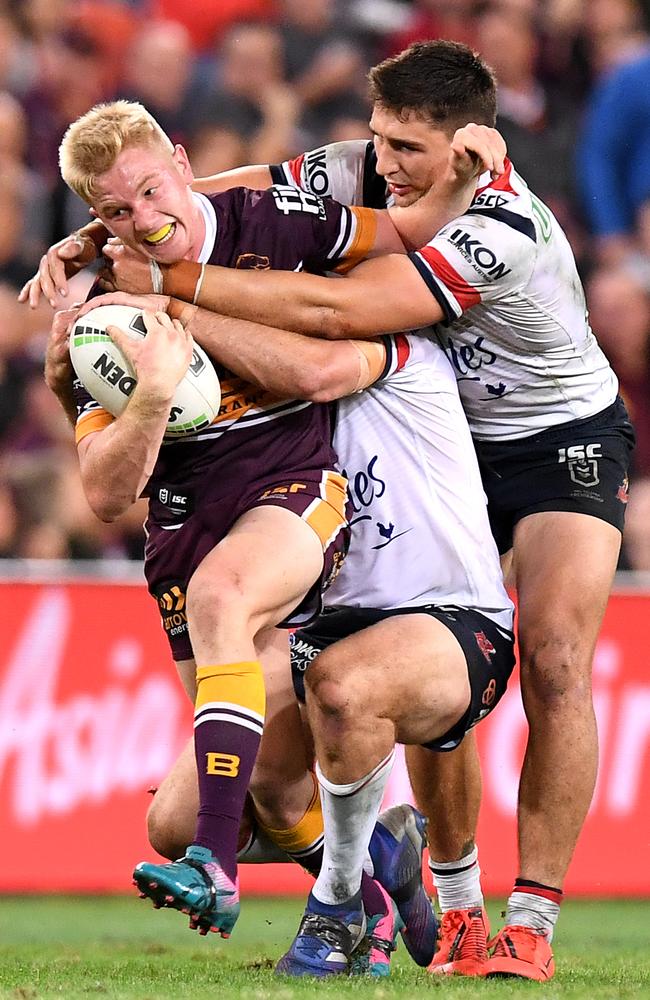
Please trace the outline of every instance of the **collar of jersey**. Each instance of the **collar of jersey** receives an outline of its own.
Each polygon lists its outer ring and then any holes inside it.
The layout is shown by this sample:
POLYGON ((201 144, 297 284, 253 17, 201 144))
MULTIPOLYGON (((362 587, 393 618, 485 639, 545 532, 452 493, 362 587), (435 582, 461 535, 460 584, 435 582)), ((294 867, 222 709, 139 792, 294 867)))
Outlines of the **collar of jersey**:
POLYGON ((217 237, 217 219, 215 210, 209 199, 204 195, 199 193, 193 192, 193 197, 204 218, 206 232, 204 242, 198 258, 198 263, 203 264, 207 264, 215 246, 217 237))

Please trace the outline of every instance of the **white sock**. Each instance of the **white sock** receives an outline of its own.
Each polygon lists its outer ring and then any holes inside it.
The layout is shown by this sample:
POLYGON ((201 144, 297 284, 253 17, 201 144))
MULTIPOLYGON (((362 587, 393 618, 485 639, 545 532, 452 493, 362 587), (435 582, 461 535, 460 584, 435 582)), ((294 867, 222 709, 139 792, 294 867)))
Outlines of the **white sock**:
MULTIPOLYGON (((536 894, 530 887, 521 891, 516 887, 508 898, 505 922, 507 926, 526 926, 542 932, 550 944, 552 940, 555 926, 559 916, 562 893, 557 890, 548 889, 546 895, 536 894)), ((540 892, 544 891, 540 885, 540 892)))
POLYGON ((456 909, 466 909, 483 906, 483 896, 480 883, 481 870, 478 861, 478 850, 476 845, 470 852, 457 861, 447 862, 439 862, 430 858, 429 863, 437 893, 440 908, 443 912, 456 909))
POLYGON ((317 763, 316 772, 320 787, 325 838, 323 860, 320 874, 312 890, 316 898, 326 904, 337 905, 355 895, 360 889, 362 872, 368 846, 377 818, 387 782, 394 760, 394 749, 389 755, 377 764, 369 774, 350 784, 338 785, 326 780, 317 763))

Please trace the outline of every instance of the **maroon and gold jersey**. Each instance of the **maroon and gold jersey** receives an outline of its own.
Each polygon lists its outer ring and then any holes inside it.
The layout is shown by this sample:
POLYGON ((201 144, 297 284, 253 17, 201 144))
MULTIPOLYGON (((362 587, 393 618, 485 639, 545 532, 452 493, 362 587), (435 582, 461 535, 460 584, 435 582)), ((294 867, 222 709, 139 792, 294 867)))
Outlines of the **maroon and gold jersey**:
MULTIPOLYGON (((205 221, 206 235, 198 262, 238 268, 302 271, 345 271, 367 256, 375 240, 376 224, 372 210, 345 206, 287 186, 278 186, 262 192, 239 188, 210 197, 194 194, 205 221)), ((264 424, 264 438, 270 432, 281 435, 287 451, 295 460, 295 468, 333 467, 336 459, 330 445, 329 408, 302 400, 280 399, 218 366, 222 392, 220 412, 209 427, 180 439, 164 440, 147 492, 150 496, 158 482, 197 481, 207 465, 226 457, 232 450, 260 435, 264 424)), ((76 437, 78 442, 88 434, 102 429, 114 419, 77 382, 74 387, 78 410, 76 437)), ((264 452, 259 453, 260 466, 264 465, 264 452)))

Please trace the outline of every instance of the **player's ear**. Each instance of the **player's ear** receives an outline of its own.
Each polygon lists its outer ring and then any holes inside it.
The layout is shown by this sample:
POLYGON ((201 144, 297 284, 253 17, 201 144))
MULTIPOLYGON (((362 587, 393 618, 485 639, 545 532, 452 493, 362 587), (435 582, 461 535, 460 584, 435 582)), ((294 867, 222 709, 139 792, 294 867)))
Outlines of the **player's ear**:
POLYGON ((194 179, 194 175, 190 163, 188 155, 184 147, 180 144, 176 144, 173 152, 172 157, 178 169, 186 183, 191 184, 194 179))

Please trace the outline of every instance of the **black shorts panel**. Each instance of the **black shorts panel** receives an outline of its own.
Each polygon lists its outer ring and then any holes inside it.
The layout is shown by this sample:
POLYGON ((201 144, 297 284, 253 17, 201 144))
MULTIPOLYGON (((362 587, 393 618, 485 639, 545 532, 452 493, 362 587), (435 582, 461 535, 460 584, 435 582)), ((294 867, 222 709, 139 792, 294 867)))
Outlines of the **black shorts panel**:
POLYGON ((310 625, 293 633, 290 639, 292 675, 295 693, 300 701, 305 701, 304 677, 309 665, 321 651, 338 641, 390 617, 412 614, 428 614, 442 622, 453 633, 463 650, 467 662, 471 693, 469 706, 462 718, 443 736, 424 745, 431 750, 448 751, 458 746, 466 732, 491 712, 503 695, 515 664, 513 633, 496 625, 493 621, 478 612, 456 607, 427 606, 391 609, 373 609, 342 607, 330 607, 310 625))
POLYGON ((562 424, 523 439, 501 442, 475 441, 484 487, 487 497, 491 528, 501 554, 512 547, 514 525, 526 515, 543 511, 568 511, 590 515, 606 521, 622 532, 627 501, 628 474, 636 437, 624 404, 619 397, 613 404, 592 417, 562 424))

